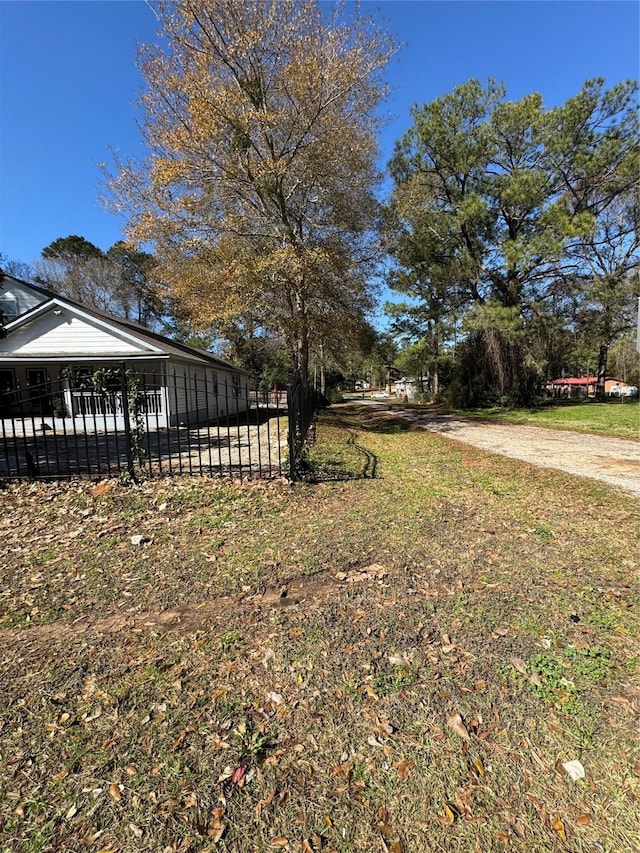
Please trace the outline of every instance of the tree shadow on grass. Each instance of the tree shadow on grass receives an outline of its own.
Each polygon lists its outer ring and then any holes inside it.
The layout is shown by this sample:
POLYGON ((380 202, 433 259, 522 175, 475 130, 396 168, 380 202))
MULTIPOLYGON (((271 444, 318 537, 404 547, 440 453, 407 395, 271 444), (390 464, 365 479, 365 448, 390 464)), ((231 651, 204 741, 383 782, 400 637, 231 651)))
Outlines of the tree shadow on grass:
POLYGON ((298 477, 308 483, 312 483, 374 479, 377 473, 378 457, 357 441, 357 435, 352 431, 346 428, 347 438, 345 445, 346 453, 341 453, 339 447, 335 453, 326 453, 318 454, 313 447, 307 452, 298 472, 298 477))
POLYGON ((310 452, 305 461, 305 468, 301 475, 306 482, 320 482, 377 478, 378 457, 359 440, 359 434, 369 432, 391 435, 405 433, 417 428, 413 425, 396 416, 385 406, 376 407, 357 405, 343 406, 323 411, 319 426, 321 432, 323 425, 342 431, 346 436, 343 452, 338 446, 327 453, 310 452))
POLYGON ((364 431, 385 434, 396 434, 408 432, 414 430, 415 426, 395 413, 393 408, 389 406, 370 406, 355 405, 351 406, 342 406, 338 409, 331 409, 322 414, 323 420, 331 426, 348 430, 364 431))

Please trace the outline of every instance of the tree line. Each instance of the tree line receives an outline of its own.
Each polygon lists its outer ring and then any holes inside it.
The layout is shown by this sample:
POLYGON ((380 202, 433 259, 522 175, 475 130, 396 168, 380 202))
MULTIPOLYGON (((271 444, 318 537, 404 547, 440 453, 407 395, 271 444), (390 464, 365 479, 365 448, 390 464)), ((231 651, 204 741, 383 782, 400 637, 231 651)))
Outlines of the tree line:
POLYGON ((397 48, 376 19, 338 2, 327 7, 314 0, 181 0, 158 5, 161 43, 142 47, 138 62, 147 86, 140 102, 141 130, 147 154, 143 162, 117 159, 105 174, 105 201, 110 210, 126 215, 126 239, 104 252, 79 236, 60 238, 44 249, 35 275, 54 290, 207 347, 222 339, 227 351, 267 383, 284 381, 293 371, 322 384, 397 369, 420 376, 430 394, 447 393, 457 405, 532 401, 545 378, 593 371, 602 391, 611 355, 631 333, 639 284, 638 220, 640 179, 637 83, 629 80, 607 89, 603 80, 592 80, 564 104, 547 109, 538 93, 510 102, 503 83, 471 80, 428 104, 412 108, 412 125, 395 147, 389 170, 393 189, 382 199, 377 144, 386 65, 397 48), (369 320, 381 282, 406 298, 388 306, 390 334, 379 334, 369 320))

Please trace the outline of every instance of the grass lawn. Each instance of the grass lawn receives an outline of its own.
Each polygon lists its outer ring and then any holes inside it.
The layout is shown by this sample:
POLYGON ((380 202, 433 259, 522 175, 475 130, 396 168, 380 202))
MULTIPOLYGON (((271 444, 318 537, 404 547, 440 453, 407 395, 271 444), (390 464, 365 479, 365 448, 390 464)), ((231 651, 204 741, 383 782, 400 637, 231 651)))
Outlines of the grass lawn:
POLYGON ((0 609, 0 849, 1 853, 177 851, 297 851, 301 853, 408 853, 412 851, 635 851, 640 823, 640 642, 638 637, 640 501, 612 488, 493 456, 351 405, 323 413, 310 461, 322 472, 315 484, 255 483, 176 479, 125 487, 116 482, 14 485, 2 491, 0 609))
POLYGON ((598 434, 633 440, 640 441, 640 401, 615 401, 605 402, 573 402, 569 401, 556 405, 546 405, 536 410, 524 409, 516 410, 494 409, 461 413, 467 416, 504 422, 598 434))

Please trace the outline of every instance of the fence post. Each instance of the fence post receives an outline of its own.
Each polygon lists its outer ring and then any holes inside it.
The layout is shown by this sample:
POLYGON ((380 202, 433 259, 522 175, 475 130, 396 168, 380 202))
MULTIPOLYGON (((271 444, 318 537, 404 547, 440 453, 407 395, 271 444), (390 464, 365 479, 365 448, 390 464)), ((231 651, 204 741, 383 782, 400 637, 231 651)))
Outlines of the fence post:
POLYGON ((121 365, 121 387, 125 441, 125 447, 127 467, 127 472, 131 479, 135 481, 135 470, 133 458, 132 435, 129 407, 126 370, 124 361, 121 365))
POLYGON ((297 395, 300 380, 296 375, 288 387, 287 394, 288 439, 289 473, 289 477, 291 481, 296 481, 296 436, 298 424, 296 415, 298 407, 294 404, 294 399, 297 395))

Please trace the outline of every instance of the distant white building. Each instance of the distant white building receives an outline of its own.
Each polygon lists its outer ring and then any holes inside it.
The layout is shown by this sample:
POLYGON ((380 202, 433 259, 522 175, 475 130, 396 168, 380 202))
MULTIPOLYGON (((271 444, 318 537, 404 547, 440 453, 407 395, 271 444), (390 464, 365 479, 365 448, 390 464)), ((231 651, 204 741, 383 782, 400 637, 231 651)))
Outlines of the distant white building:
POLYGON ((420 384, 415 378, 403 377, 395 382, 396 395, 401 398, 406 397, 410 401, 417 399, 421 395, 422 391, 420 384))

